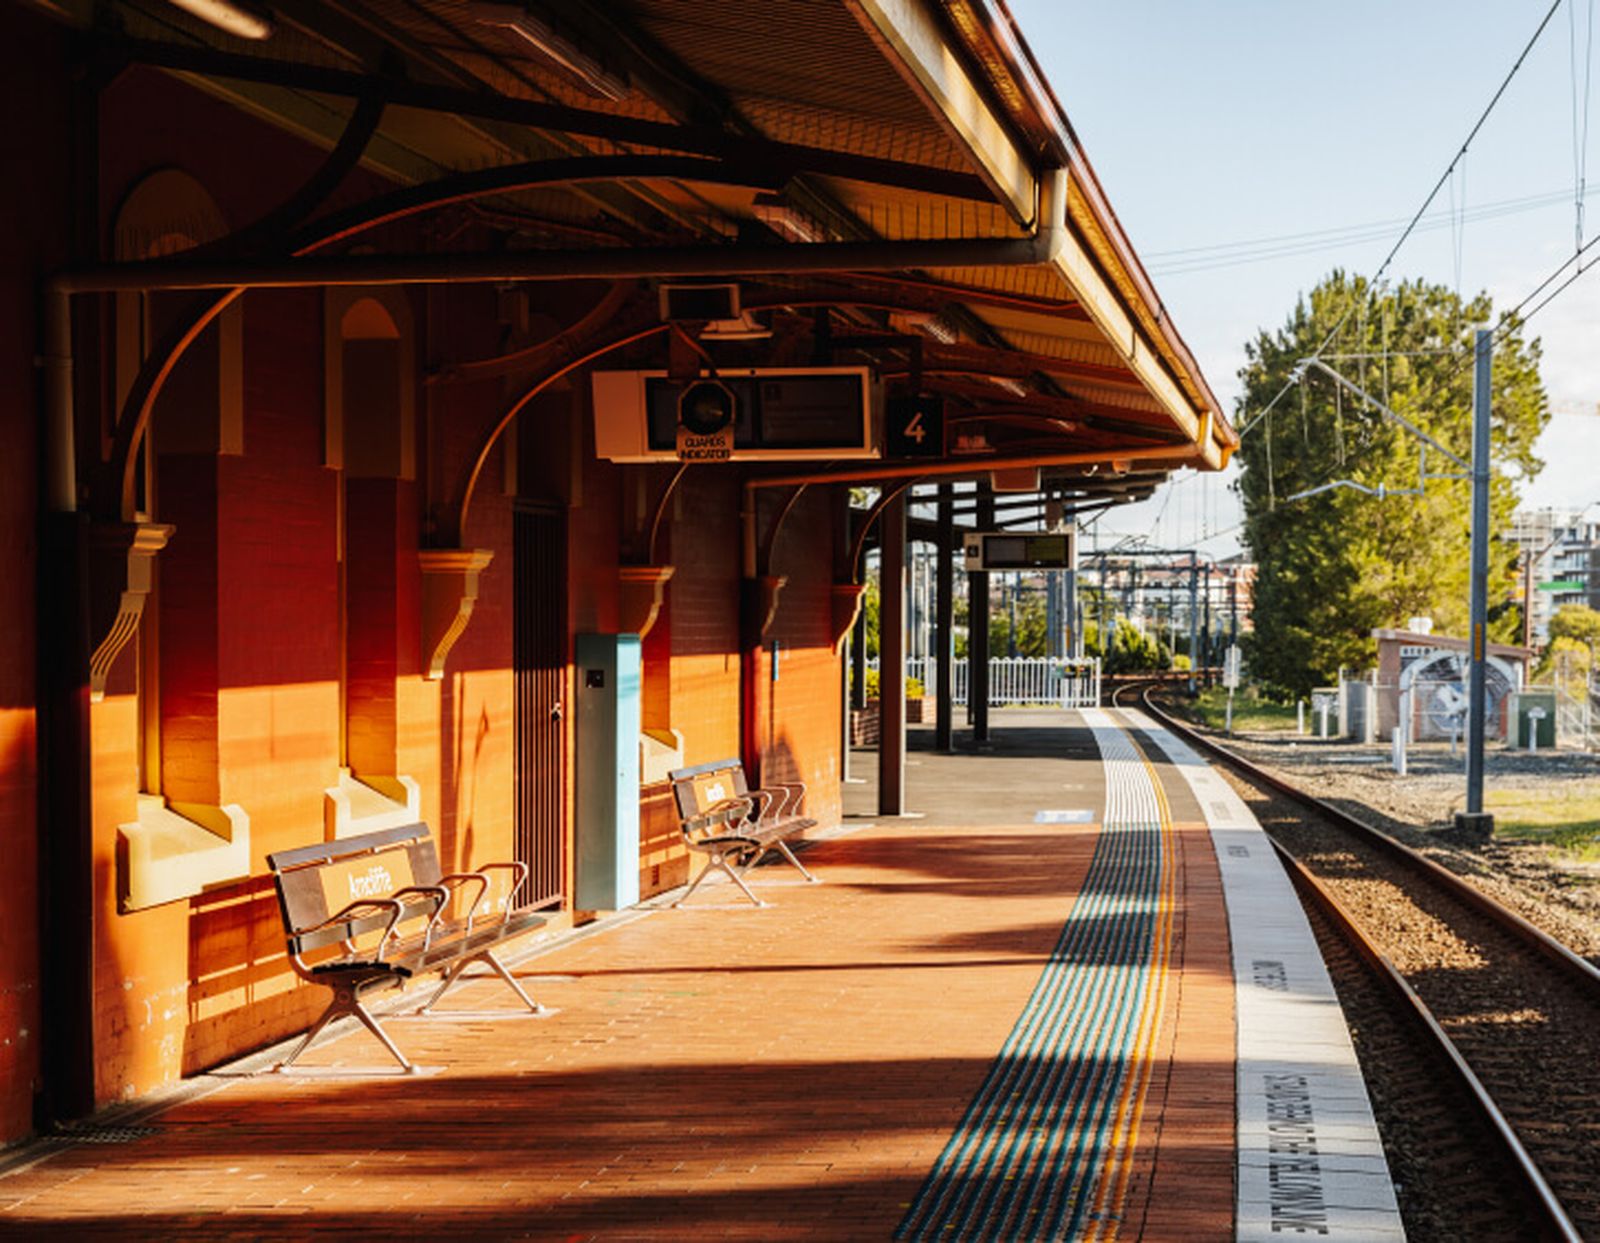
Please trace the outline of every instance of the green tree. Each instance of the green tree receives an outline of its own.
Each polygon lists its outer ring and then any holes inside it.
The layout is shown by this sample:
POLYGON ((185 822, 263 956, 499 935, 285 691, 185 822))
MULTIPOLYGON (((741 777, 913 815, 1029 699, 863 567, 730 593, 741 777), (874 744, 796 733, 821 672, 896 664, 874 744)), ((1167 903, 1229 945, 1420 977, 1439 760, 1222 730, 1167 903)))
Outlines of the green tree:
POLYGON ((865 652, 867 660, 877 658, 879 654, 880 612, 881 600, 879 582, 877 578, 869 576, 866 580, 862 598, 862 609, 864 620, 865 652))
MULTIPOLYGON (((1421 443, 1380 412, 1343 392, 1323 373, 1311 369, 1244 438, 1240 450, 1247 541, 1259 566, 1254 595, 1253 671, 1267 682, 1298 695, 1332 680, 1340 666, 1366 667, 1375 659, 1372 629, 1402 625, 1412 615, 1431 615, 1442 633, 1465 634, 1468 618, 1470 485, 1466 480, 1421 479, 1422 495, 1394 495, 1419 488, 1421 443), (1290 496, 1344 478, 1386 496, 1341 487, 1291 501, 1290 496)), ((1448 288, 1417 282, 1377 291, 1365 279, 1336 272, 1300 301, 1282 329, 1247 344, 1239 425, 1257 417, 1342 320, 1327 363, 1465 460, 1470 458, 1473 330, 1492 320, 1487 295, 1464 301, 1448 288)), ((1493 363, 1491 529, 1506 530, 1519 485, 1543 468, 1531 447, 1550 416, 1538 371, 1540 348, 1512 324, 1497 333, 1493 363)), ((1514 552, 1499 539, 1491 546, 1489 599, 1502 602, 1514 594, 1514 552)), ((1521 621, 1516 607, 1500 607, 1491 616, 1491 635, 1510 642, 1521 621)), ((1453 473, 1454 464, 1430 451, 1428 473, 1453 473)))
POLYGON ((1549 632, 1552 642, 1559 639, 1570 639, 1587 647, 1591 653, 1600 647, 1600 611, 1584 605, 1566 605, 1556 611, 1549 624, 1549 632))
MULTIPOLYGON (((1017 655, 1021 657, 1042 657, 1048 654, 1047 602, 1042 591, 1025 589, 1020 582, 1015 582, 1007 589, 1014 594, 1017 637, 1017 655)), ((1011 597, 991 588, 990 633, 990 654, 996 658, 1009 656, 1011 635, 1011 597)))
POLYGON ((1555 683, 1570 694, 1582 694, 1593 665, 1594 649, 1579 639, 1567 635, 1555 636, 1546 648, 1534 673, 1534 682, 1542 684, 1555 683))
POLYGON ((1165 670, 1172 666, 1171 653, 1158 638, 1141 633, 1127 618, 1118 618, 1109 630, 1109 646, 1103 658, 1103 671, 1108 674, 1117 674, 1165 670))

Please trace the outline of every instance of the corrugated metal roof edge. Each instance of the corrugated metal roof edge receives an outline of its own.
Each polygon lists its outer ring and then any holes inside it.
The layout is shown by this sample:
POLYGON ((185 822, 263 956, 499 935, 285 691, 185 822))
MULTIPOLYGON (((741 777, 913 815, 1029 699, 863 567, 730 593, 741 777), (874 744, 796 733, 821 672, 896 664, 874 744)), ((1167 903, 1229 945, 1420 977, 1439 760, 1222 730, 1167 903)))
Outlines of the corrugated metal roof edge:
POLYGON ((985 24, 1021 98, 1028 100, 1042 129, 1053 137, 1052 145, 1068 156, 1069 168, 1089 208, 1089 218, 1077 223, 1103 237, 1138 296, 1138 304, 1128 310, 1155 339, 1167 365, 1180 371, 1213 414, 1211 422, 1216 441, 1228 456, 1239 445, 1238 437, 1187 344, 1173 324, 1160 297, 1126 235, 1062 107, 1004 0, 965 0, 976 9, 987 10, 991 20, 985 24))

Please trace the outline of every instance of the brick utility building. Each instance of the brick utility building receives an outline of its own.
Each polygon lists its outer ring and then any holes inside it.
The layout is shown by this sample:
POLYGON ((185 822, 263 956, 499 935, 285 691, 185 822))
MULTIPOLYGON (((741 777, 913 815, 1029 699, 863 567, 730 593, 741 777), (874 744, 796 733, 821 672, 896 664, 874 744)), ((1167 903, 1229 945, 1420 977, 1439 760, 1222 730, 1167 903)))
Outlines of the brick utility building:
POLYGON ((1048 87, 1000 0, 820 0, 462 3, 452 0, 44 0, 0 6, 7 182, 0 357, 0 618, 0 1141, 151 1089, 304 1028, 322 1003, 288 971, 265 855, 376 824, 427 820, 449 866, 517 856, 561 919, 682 883, 690 873, 661 776, 669 768, 738 754, 755 773, 807 781, 811 816, 839 818, 842 638, 856 613, 865 530, 850 489, 881 488, 871 528, 904 531, 904 486, 965 478, 1042 490, 1071 511, 1144 494, 1176 467, 1220 468, 1237 442, 1130 248, 1048 87), (638 875, 586 876, 584 841, 633 819, 637 782, 638 875), (616 772, 626 787, 612 823, 594 823, 616 772))

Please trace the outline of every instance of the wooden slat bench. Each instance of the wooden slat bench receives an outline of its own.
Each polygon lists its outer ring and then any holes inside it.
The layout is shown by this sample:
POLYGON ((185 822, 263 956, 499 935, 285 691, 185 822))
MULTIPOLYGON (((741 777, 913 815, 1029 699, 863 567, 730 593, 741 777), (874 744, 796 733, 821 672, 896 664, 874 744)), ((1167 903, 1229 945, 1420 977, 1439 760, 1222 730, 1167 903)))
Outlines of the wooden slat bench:
POLYGON ((801 812, 806 790, 803 782, 775 784, 759 789, 749 789, 741 760, 734 758, 674 770, 669 773, 683 837, 691 850, 709 855, 709 864, 674 904, 680 906, 712 871, 723 871, 757 907, 768 905, 752 892, 743 878, 769 851, 777 850, 810 882, 818 882, 788 847, 787 841, 818 823, 801 812))
POLYGON ((372 1032, 409 1074, 417 1071, 361 1002, 365 994, 404 986, 413 977, 436 971, 443 973, 439 985, 418 1012, 427 1015, 472 963, 484 963, 536 1014, 551 1013, 531 999, 492 951, 504 941, 547 924, 547 917, 532 906, 516 906, 516 897, 528 878, 528 865, 520 862, 491 863, 469 872, 442 873, 428 825, 417 823, 274 853, 267 860, 275 879, 290 962, 301 978, 332 989, 333 999, 293 1051, 276 1069, 284 1070, 297 1060, 331 1021, 348 1015, 356 1018, 372 1032))

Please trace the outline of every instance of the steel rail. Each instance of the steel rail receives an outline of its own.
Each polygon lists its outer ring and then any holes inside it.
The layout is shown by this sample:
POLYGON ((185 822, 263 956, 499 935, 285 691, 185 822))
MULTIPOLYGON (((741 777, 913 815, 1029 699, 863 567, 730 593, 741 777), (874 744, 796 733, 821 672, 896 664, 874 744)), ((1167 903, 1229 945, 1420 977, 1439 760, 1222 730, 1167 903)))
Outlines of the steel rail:
MULTIPOLYGON (((1417 992, 1325 886, 1281 844, 1272 841, 1295 886, 1321 910, 1429 1034, 1431 1041, 1474 1103, 1523 1180, 1550 1236, 1579 1243, 1582 1235, 1494 1099, 1417 992)), ((1259 783, 1320 814, 1417 870, 1477 911, 1490 917, 1520 940, 1536 948, 1590 988, 1600 985, 1600 971, 1550 936, 1439 865, 1398 842, 1375 827, 1302 790, 1182 724, 1154 704, 1147 686, 1141 696, 1144 705, 1167 727, 1259 783)))
POLYGON ((1531 1201, 1538 1210, 1549 1235, 1573 1243, 1582 1243, 1583 1237, 1488 1090, 1416 991, 1320 880, 1276 840, 1272 843, 1297 889, 1323 913, 1427 1033, 1435 1049, 1452 1070, 1461 1088, 1471 1099, 1522 1179, 1531 1201))
POLYGON ((1454 897, 1493 920, 1515 936, 1531 944, 1585 987, 1600 995, 1600 970, 1561 942, 1448 869, 1408 847, 1380 829, 1311 794, 1194 731, 1154 705, 1147 689, 1142 696, 1145 707, 1176 732, 1245 774, 1249 778, 1322 815, 1372 845, 1418 871, 1454 897))

